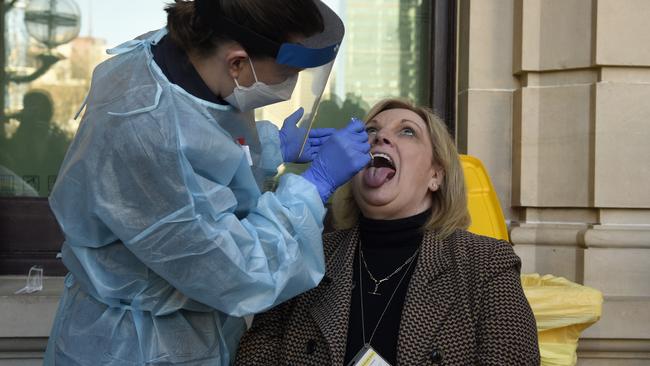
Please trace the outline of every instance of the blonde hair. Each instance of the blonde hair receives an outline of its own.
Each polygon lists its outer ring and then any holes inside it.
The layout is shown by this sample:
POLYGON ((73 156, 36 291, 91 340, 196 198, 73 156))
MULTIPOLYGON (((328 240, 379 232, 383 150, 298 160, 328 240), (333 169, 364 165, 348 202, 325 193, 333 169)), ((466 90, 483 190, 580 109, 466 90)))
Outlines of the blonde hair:
MULTIPOLYGON (((404 109, 414 112, 426 122, 428 127, 433 149, 433 162, 441 167, 444 173, 442 182, 438 190, 432 193, 432 200, 431 215, 423 227, 423 230, 436 230, 441 238, 445 238, 451 234, 457 229, 466 229, 470 223, 470 218, 468 210, 464 176, 456 146, 443 121, 428 108, 417 106, 409 100, 390 98, 379 102, 371 109, 365 119, 366 122, 370 120, 383 111, 394 109, 404 109)), ((351 181, 337 189, 333 197, 332 210, 335 229, 347 229, 356 225, 360 211, 352 193, 351 181)))

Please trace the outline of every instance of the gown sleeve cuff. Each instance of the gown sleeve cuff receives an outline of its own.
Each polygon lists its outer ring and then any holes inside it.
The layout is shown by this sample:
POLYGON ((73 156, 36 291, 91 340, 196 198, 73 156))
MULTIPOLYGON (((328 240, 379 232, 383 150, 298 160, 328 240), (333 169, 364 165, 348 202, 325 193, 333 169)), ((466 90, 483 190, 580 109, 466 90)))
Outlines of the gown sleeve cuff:
POLYGON ((317 188, 310 182, 301 176, 291 173, 286 173, 280 177, 279 184, 275 194, 285 205, 298 204, 299 202, 307 205, 314 216, 321 225, 325 216, 326 210, 317 188))
POLYGON ((268 121, 258 121, 256 125, 262 150, 261 159, 261 167, 267 174, 274 175, 277 173, 277 169, 283 161, 282 156, 278 129, 275 125, 268 121))

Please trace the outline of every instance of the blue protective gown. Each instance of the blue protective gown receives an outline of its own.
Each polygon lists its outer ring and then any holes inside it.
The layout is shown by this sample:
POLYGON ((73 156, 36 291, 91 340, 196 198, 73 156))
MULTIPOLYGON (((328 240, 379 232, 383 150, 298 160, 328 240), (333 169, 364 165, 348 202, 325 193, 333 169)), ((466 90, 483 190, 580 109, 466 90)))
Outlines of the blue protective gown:
POLYGON ((118 54, 95 68, 84 118, 64 161, 49 202, 65 235, 62 258, 69 272, 47 349, 45 364, 78 365, 147 365, 152 364, 229 365, 245 325, 243 316, 259 312, 316 286, 325 272, 321 236, 324 207, 315 187, 298 175, 283 175, 275 192, 261 193, 262 180, 275 172, 281 157, 277 128, 268 122, 255 124, 252 113, 238 113, 230 107, 198 99, 168 81, 153 60, 150 48, 166 33, 164 29, 117 47, 118 54), (236 139, 242 137, 251 148, 252 167, 236 139))

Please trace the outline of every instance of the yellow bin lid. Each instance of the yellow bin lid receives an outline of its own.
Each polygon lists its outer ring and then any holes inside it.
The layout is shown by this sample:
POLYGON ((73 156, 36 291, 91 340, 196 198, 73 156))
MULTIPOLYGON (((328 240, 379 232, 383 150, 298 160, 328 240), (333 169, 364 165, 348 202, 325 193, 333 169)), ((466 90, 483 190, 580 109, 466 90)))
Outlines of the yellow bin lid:
POLYGON ((473 233, 509 241, 507 229, 500 203, 487 172, 479 159, 468 155, 460 155, 461 164, 464 170, 465 179, 468 198, 468 207, 472 222, 468 230, 473 233))

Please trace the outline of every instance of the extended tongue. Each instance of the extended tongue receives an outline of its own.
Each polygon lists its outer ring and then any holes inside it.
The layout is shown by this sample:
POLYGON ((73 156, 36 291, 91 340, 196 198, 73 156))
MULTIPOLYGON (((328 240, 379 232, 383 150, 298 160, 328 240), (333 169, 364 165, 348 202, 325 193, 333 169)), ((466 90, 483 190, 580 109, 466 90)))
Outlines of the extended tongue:
POLYGON ((380 186, 390 179, 394 176, 395 170, 387 167, 371 167, 367 168, 364 174, 364 183, 368 186, 372 188, 376 188, 380 186))

